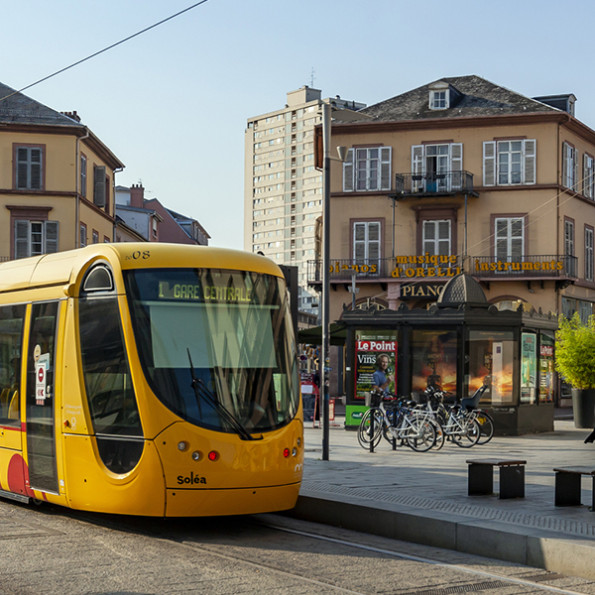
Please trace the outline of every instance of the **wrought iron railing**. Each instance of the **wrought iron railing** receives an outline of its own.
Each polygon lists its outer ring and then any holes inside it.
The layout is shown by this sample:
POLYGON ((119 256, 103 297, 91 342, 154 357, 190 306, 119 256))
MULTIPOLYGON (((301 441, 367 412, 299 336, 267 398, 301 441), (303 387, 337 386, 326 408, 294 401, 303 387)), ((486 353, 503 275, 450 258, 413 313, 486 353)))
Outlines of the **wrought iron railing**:
POLYGON ((428 173, 422 174, 400 173, 396 173, 395 190, 395 194, 403 196, 449 194, 466 193, 470 194, 474 193, 473 186, 473 174, 463 170, 438 173, 428 173))
MULTIPOLYGON (((562 279, 573 279, 577 277, 577 258, 573 256, 553 255, 526 256, 518 260, 499 259, 492 256, 441 256, 425 254, 401 256, 378 259, 331 259, 329 266, 330 281, 343 281, 350 280, 355 276, 356 280, 368 280, 394 278, 402 281, 425 278, 437 279, 441 278, 445 280, 459 273, 464 272, 481 279, 547 278, 562 279)), ((307 274, 309 283, 315 284, 322 282, 322 260, 312 260, 307 262, 307 274)))
POLYGON ((499 259, 495 257, 470 257, 468 274, 482 278, 489 278, 532 277, 577 278, 577 257, 565 255, 540 255, 538 256, 526 256, 516 260, 499 259))

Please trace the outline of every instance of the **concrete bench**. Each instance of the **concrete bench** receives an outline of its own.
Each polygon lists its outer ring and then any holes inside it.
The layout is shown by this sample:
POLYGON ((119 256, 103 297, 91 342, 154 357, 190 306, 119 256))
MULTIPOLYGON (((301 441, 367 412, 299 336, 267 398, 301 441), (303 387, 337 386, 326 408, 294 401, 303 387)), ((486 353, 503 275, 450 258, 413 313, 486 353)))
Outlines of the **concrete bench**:
POLYGON ((569 466, 571 467, 564 467, 554 468, 555 476, 555 506, 576 506, 581 505, 581 479, 583 475, 589 476, 593 477, 591 510, 595 510, 595 468, 591 467, 569 466))
POLYGON ((525 469, 526 461, 522 460, 508 460, 493 458, 487 458, 485 459, 475 459, 467 460, 468 468, 468 495, 491 495, 493 492, 493 471, 494 467, 499 468, 499 499, 518 498, 523 498, 525 494, 525 469))

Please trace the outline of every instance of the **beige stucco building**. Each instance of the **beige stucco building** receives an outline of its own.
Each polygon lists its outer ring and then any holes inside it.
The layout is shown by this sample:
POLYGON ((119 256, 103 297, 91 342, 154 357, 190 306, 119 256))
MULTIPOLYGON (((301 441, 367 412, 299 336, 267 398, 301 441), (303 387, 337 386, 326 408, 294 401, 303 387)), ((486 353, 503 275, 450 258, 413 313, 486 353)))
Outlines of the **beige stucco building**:
POLYGON ((113 241, 114 225, 114 174, 123 168, 123 164, 95 134, 82 124, 76 112, 66 113, 57 112, 0 83, 0 224, 4 231, 0 236, 0 261, 75 248, 92 243, 113 241))
POLYGON ((322 212, 322 178, 314 165, 314 126, 321 122, 320 105, 324 102, 331 102, 342 109, 359 110, 366 104, 343 100, 339 97, 322 99, 320 90, 305 86, 297 90, 287 93, 287 103, 283 108, 248 119, 245 135, 244 225, 244 249, 253 252, 261 252, 280 264, 297 266, 300 291, 300 311, 313 312, 317 311, 317 295, 307 288, 307 261, 316 259, 316 221, 322 212))
MULTIPOLYGON (((351 307, 352 297, 348 290, 355 276, 358 305, 373 302, 396 310, 404 302, 410 307, 423 307, 436 300, 442 286, 453 275, 464 270, 479 280, 489 301, 503 308, 519 307, 568 314, 578 310, 583 317, 592 313, 595 300, 593 237, 595 226, 595 132, 574 116, 574 95, 530 99, 472 75, 438 81, 361 110, 373 119, 367 122, 332 123, 332 147, 347 146, 347 160, 342 164, 332 161, 331 172, 330 260, 331 264, 331 319, 339 319, 343 308, 351 307)), ((310 262, 309 278, 315 287, 320 285, 320 259, 310 262)))
MULTIPOLYGON (((374 337, 390 337, 401 344, 394 357, 401 374, 400 386, 420 391, 433 377, 440 377, 450 390, 471 391, 485 374, 492 374, 501 403, 516 405, 558 402, 566 395, 565 387, 556 384, 553 365, 556 316, 578 312, 584 320, 592 314, 595 301, 594 239, 595 229, 595 131, 576 118, 574 94, 528 98, 474 75, 439 80, 361 110, 370 120, 348 123, 332 122, 331 155, 341 146, 347 150, 345 162, 331 161, 330 208, 330 322, 339 321, 349 310, 396 312, 394 318, 432 309, 448 280, 462 271, 477 280, 493 310, 534 312, 535 323, 506 333, 478 329, 437 331, 430 318, 409 335, 408 325, 374 330, 374 337), (448 341, 450 355, 438 357, 431 349, 448 341), (550 321, 537 328, 539 315, 550 321)), ((340 374, 353 374, 353 352, 366 328, 356 332, 345 362, 340 352, 331 359, 331 395, 350 391, 340 374)), ((312 288, 321 289, 321 254, 309 263, 308 276, 312 288)), ((317 142, 317 165, 322 163, 317 142)), ((317 141, 323 131, 316 129, 317 141)))

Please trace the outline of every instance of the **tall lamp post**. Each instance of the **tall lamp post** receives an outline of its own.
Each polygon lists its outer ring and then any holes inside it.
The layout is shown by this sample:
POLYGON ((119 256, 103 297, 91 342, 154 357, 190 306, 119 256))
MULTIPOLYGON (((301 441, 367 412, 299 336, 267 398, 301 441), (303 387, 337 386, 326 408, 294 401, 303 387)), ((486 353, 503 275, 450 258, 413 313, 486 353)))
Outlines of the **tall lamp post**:
POLYGON ((322 107, 323 160, 323 260, 322 291, 322 363, 321 384, 323 388, 323 406, 322 410, 323 422, 322 459, 329 460, 329 396, 330 374, 330 321, 329 317, 330 299, 329 293, 330 289, 330 229, 330 141, 331 119, 331 105, 323 102, 322 107))
MULTIPOLYGON (((328 103, 322 103, 323 165, 323 243, 322 308, 321 324, 322 328, 322 363, 321 384, 323 388, 323 398, 322 417, 323 423, 322 460, 329 460, 329 423, 330 351, 330 223, 330 174, 331 158, 330 154, 331 118, 332 106, 328 103)), ((346 155, 346 147, 338 147, 339 161, 344 162, 346 155)))

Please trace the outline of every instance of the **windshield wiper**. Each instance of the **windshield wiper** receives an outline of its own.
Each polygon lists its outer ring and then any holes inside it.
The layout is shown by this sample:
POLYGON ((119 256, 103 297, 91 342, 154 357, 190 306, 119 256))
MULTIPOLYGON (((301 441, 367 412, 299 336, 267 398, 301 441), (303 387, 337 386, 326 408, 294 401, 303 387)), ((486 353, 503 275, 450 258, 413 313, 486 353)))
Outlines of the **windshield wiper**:
POLYGON ((202 380, 196 377, 189 349, 187 348, 188 355, 192 380, 191 384, 198 402, 200 402, 201 397, 205 399, 221 416, 238 435, 243 440, 253 440, 262 439, 262 436, 258 438, 253 437, 241 423, 216 397, 208 388, 202 380))

